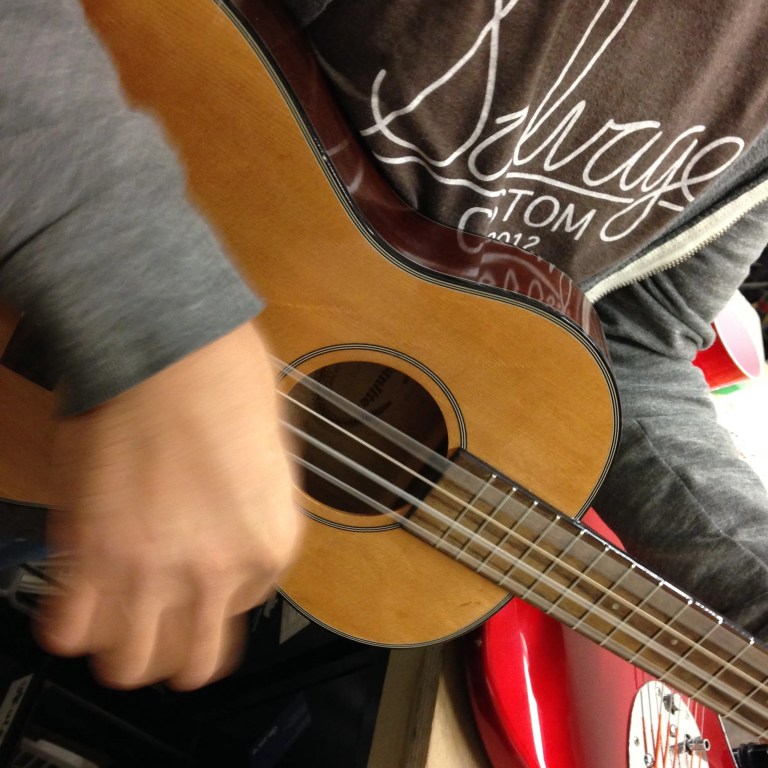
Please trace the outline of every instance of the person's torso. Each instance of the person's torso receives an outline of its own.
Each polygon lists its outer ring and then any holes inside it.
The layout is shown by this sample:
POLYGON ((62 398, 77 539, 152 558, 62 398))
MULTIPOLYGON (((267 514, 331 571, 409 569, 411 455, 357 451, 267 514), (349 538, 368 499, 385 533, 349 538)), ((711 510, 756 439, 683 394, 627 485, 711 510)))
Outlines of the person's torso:
POLYGON ((396 190, 415 208, 445 224, 502 239, 533 251, 581 281, 625 260, 670 227, 709 186, 717 183, 768 125, 768 68, 764 67, 768 37, 768 6, 756 0, 669 2, 662 0, 588 0, 578 3, 543 3, 533 0, 446 2, 423 0, 335 0, 307 29, 350 117, 382 165, 396 190))

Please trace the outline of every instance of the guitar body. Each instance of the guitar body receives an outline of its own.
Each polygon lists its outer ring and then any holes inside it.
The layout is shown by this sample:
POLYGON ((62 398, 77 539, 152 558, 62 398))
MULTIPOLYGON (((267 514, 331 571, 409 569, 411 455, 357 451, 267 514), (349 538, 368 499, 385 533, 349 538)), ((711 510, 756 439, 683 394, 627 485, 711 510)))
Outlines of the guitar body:
POLYGON ((638 698, 653 693, 654 678, 520 600, 513 600, 477 630, 468 646, 469 685, 475 718, 493 768, 643 768, 645 754, 652 756, 654 768, 734 768, 735 764, 718 715, 687 697, 682 698, 696 733, 709 742, 709 750, 702 753, 677 753, 674 748, 684 739, 659 728, 658 717, 646 717, 645 728, 638 731, 640 743, 631 727, 631 714, 638 698))
MULTIPOLYGON (((584 511, 607 469, 617 443, 617 397, 603 354, 597 321, 588 303, 565 277, 529 253, 443 228, 405 209, 371 168, 323 90, 322 78, 295 34, 256 4, 242 1, 237 19, 210 0, 172 2, 85 0, 86 13, 112 53, 130 100, 157 115, 188 170, 190 195, 208 217, 245 276, 267 303, 257 321, 278 359, 323 382, 339 382, 345 396, 390 419, 444 455, 466 450, 569 516, 584 511), (238 24, 250 19, 268 44, 248 39, 238 24)), ((415 538, 379 510, 355 508, 331 493, 302 484, 298 499, 311 521, 299 562, 280 587, 286 596, 316 621, 350 637, 393 646, 417 645, 454 636, 488 617, 508 599, 507 592, 415 538)), ((47 502, 43 469, 0 479, 2 496, 47 502)), ((277 388, 291 396, 296 382, 280 374, 277 388)), ((15 391, 33 387, 19 379, 15 391)), ((404 511, 402 501, 382 500, 404 511)))

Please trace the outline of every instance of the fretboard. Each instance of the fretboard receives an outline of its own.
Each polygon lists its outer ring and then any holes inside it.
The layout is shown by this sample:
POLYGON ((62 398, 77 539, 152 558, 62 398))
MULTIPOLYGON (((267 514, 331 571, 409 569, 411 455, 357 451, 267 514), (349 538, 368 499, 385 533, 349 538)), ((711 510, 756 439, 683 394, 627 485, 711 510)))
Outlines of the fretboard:
POLYGON ((460 452, 435 488, 411 514, 409 528, 420 538, 614 653, 760 737, 768 737, 768 648, 639 564, 576 521, 560 513, 492 471, 469 454, 460 452))

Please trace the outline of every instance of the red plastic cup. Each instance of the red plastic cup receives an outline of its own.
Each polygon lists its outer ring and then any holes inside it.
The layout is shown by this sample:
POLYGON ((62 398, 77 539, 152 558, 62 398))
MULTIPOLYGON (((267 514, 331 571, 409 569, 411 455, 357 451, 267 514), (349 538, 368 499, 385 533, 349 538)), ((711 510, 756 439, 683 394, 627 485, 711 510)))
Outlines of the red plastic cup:
POLYGON ((716 336, 714 343, 708 348, 698 353, 693 363, 702 370, 710 389, 715 390, 734 385, 749 379, 757 378, 761 373, 765 365, 765 354, 763 345, 761 325, 758 314, 741 293, 738 291, 712 323, 716 336))

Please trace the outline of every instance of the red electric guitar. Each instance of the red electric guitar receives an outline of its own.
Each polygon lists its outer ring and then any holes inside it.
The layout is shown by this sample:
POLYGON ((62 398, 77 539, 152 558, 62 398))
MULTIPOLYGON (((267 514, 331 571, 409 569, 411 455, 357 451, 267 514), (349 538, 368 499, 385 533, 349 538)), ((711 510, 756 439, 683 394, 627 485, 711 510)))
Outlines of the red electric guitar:
POLYGON ((478 629, 470 656, 470 672, 473 707, 485 749, 494 768, 629 768, 734 768, 734 758, 718 715, 687 696, 683 696, 651 676, 546 616, 542 611, 515 600, 478 629))
MULTIPOLYGON (((734 756, 719 716, 690 697, 682 695, 648 674, 521 601, 512 601, 472 634, 467 645, 467 664, 470 695, 478 728, 493 768, 589 768, 607 766, 618 768, 734 768, 734 756)), ((620 544, 591 510, 583 521, 613 543, 620 544)), ((740 749, 746 761, 756 746, 743 744, 740 749)))
MULTIPOLYGON (((316 62, 273 5, 256 0, 185 0, 182 4, 146 0, 83 0, 87 14, 113 55, 130 99, 157 114, 188 170, 190 193, 219 232, 244 275, 267 301, 258 321, 276 356, 279 395, 286 401, 287 427, 296 436, 296 460, 304 472, 297 497, 309 521, 306 539, 296 565, 280 586, 282 593, 315 621, 344 635, 369 643, 405 647, 451 639, 485 621, 516 594, 637 667, 757 735, 768 737, 768 650, 579 525, 575 519, 587 508, 613 457, 618 437, 618 403, 598 320, 590 304, 567 277, 530 253, 429 222, 403 205, 371 166, 326 93, 316 62)), ((50 503, 45 455, 52 424, 50 396, 13 371, 0 367, 0 430, 15 437, 0 445, 0 497, 50 503)), ((667 708, 639 709, 638 719, 684 710, 672 699, 667 708)), ((679 751, 699 745, 697 733, 679 751)), ((706 724, 701 739, 717 739, 706 724)))

